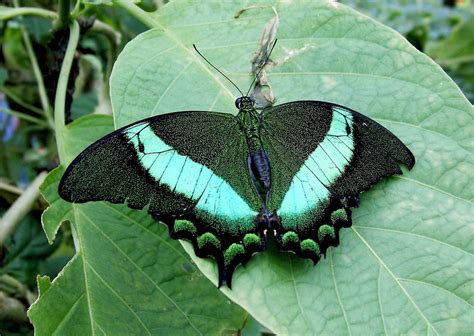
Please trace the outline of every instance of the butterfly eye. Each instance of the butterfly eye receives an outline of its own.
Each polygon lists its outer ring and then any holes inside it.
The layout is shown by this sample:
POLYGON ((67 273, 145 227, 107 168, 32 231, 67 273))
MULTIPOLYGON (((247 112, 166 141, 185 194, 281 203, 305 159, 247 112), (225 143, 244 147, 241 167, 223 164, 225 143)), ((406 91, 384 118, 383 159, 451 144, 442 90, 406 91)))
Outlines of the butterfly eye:
POLYGON ((238 98, 237 98, 235 102, 235 106, 240 110, 241 108, 241 104, 242 98, 240 97, 238 98))

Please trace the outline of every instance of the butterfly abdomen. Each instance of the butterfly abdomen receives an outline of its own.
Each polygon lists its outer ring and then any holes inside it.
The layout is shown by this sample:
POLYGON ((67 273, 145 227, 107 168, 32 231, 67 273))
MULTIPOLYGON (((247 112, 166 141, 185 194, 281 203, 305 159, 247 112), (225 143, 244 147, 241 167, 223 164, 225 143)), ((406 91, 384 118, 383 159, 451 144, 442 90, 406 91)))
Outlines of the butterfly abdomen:
POLYGON ((270 162, 267 153, 262 147, 261 149, 255 152, 251 152, 249 156, 249 169, 251 174, 253 175, 260 185, 260 186, 265 192, 265 193, 269 191, 271 186, 271 173, 270 162))
POLYGON ((244 133, 248 149, 248 155, 247 160, 249 176, 255 192, 260 196, 265 205, 271 186, 271 178, 270 161, 268 155, 263 146, 260 132, 261 126, 259 117, 255 110, 241 110, 238 116, 241 131, 244 133))

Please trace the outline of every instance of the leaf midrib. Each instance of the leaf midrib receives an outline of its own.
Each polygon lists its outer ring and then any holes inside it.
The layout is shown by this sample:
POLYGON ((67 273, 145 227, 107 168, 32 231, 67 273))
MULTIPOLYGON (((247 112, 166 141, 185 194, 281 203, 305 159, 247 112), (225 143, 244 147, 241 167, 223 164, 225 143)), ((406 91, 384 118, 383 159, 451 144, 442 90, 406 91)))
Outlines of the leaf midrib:
POLYGON ((292 260, 291 259, 291 255, 288 253, 289 266, 290 270, 290 276, 292 280, 292 283, 296 298, 297 303, 305 324, 308 330, 309 330, 313 329, 311 328, 306 316, 305 311, 302 306, 298 291, 298 287, 296 283, 296 279, 294 275, 293 268, 292 260))
POLYGON ((87 265, 92 271, 99 279, 112 293, 114 295, 124 304, 140 324, 145 330, 146 331, 148 335, 152 335, 150 331, 145 324, 141 319, 125 300, 121 297, 113 287, 106 281, 103 278, 91 264, 87 262, 87 261, 84 255, 84 269, 87 265))
POLYGON ((59 328, 64 322, 80 301, 84 296, 86 293, 84 292, 78 297, 70 307, 70 308, 55 327, 56 328, 52 331, 51 335, 53 335, 57 332, 59 328))
MULTIPOLYGON (((75 236, 77 240, 79 247, 79 251, 76 253, 80 253, 81 257, 83 270, 84 274, 84 286, 88 308, 89 320, 90 318, 91 335, 95 336, 95 330, 93 325, 94 321, 92 310, 92 305, 89 290, 87 272, 86 267, 87 269, 87 263, 86 256, 84 252, 84 244, 83 246, 81 235, 77 229, 75 229, 75 236)), ((78 213, 79 211, 76 204, 73 203, 70 210, 73 214, 74 223, 76 223, 78 218, 78 213)))
POLYGON ((344 320, 346 324, 349 335, 352 335, 349 322, 347 316, 344 306, 342 302, 336 280, 334 266, 332 254, 332 249, 329 249, 328 253, 329 255, 329 263, 330 265, 332 278, 336 295, 339 305, 340 305, 344 320))
MULTIPOLYGON (((132 260, 122 249, 99 228, 85 213, 77 209, 76 211, 80 212, 88 222, 98 230, 106 240, 107 239, 131 264, 151 282, 167 300, 171 302, 176 308, 184 317, 188 323, 199 335, 203 335, 199 329, 195 326, 186 314, 172 298, 165 293, 162 288, 132 260)), ((91 321, 91 328, 92 326, 92 322, 94 321, 92 317, 92 310, 90 304, 90 299, 88 294, 88 299, 89 309, 91 321)), ((83 249, 83 244, 82 246, 78 237, 81 249, 83 249)), ((83 263, 89 263, 84 259, 83 259, 83 263)), ((85 258, 83 251, 81 255, 85 258)), ((87 280, 86 282, 86 292, 87 290, 87 280)), ((95 335, 94 331, 92 327, 93 335, 95 335)), ((85 278, 86 281, 86 275, 85 278)))

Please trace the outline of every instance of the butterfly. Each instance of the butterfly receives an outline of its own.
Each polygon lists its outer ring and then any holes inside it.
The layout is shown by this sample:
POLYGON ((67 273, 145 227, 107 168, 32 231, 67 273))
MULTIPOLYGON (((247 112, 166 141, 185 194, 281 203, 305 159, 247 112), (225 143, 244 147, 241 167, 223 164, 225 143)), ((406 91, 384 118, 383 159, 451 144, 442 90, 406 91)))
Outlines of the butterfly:
POLYGON ((202 111, 187 111, 164 114, 139 121, 110 133, 87 148, 73 160, 66 170, 59 184, 59 196, 70 202, 106 201, 114 203, 126 203, 128 207, 135 209, 145 208, 154 219, 166 224, 173 239, 185 239, 191 242, 198 257, 212 257, 218 265, 218 286, 225 284, 231 289, 233 272, 238 265, 245 263, 256 253, 266 250, 268 236, 273 236, 280 251, 290 251, 317 264, 329 247, 339 245, 339 229, 351 226, 351 208, 359 206, 359 195, 384 177, 402 173, 399 165, 404 164, 410 169, 415 165, 415 158, 409 149, 389 131, 373 120, 344 106, 322 101, 296 101, 266 108, 259 112, 252 97, 243 94, 234 102, 239 114, 202 111))

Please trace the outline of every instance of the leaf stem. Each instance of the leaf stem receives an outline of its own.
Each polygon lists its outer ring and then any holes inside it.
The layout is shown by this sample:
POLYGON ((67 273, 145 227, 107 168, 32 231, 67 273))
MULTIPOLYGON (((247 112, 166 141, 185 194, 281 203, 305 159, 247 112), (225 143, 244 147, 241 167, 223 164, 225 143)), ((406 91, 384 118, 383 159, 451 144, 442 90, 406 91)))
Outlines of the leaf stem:
POLYGON ((0 86, 0 92, 3 92, 6 96, 19 105, 38 115, 43 115, 43 111, 39 108, 28 103, 24 101, 6 86, 0 86))
POLYGON ((32 66, 38 85, 38 90, 42 107, 46 118, 49 124, 53 127, 52 113, 51 108, 47 94, 46 89, 41 71, 28 34, 24 28, 25 27, 21 27, 21 29, 26 49, 31 61, 32 66))
POLYGON ((129 0, 115 0, 115 3, 120 6, 126 10, 133 16, 150 28, 163 28, 153 16, 149 13, 145 11, 129 0))
MULTIPOLYGON (((22 24, 21 27, 21 31, 26 50, 27 50, 33 70, 38 86, 38 91, 43 111, 47 121, 52 128, 54 126, 51 108, 49 103, 49 99, 47 95, 46 89, 41 71, 28 34, 28 33, 22 24)), ((13 0, 15 7, 19 7, 18 0, 13 0)))
POLYGON ((54 124, 52 117, 52 112, 42 74, 35 54, 32 47, 31 41, 28 34, 24 28, 25 27, 21 27, 23 38, 32 66, 37 82, 38 86, 38 90, 42 107, 47 121, 52 128, 54 124))
POLYGON ((23 193, 10 207, 4 214, 0 221, 0 248, 4 242, 14 230, 17 225, 30 210, 32 206, 40 194, 39 188, 42 183, 47 175, 47 172, 41 172, 23 193))
POLYGON ((91 27, 91 31, 104 34, 108 39, 116 45, 120 44, 121 38, 121 33, 117 32, 109 25, 101 21, 96 19, 94 22, 93 26, 91 27))
POLYGON ((42 125, 46 127, 50 126, 43 120, 15 110, 9 109, 0 108, 0 112, 3 112, 10 115, 15 116, 23 120, 31 122, 35 124, 42 125))
POLYGON ((0 190, 4 190, 4 191, 18 195, 21 195, 23 192, 24 191, 17 187, 1 181, 0 179, 0 190))
POLYGON ((60 162, 65 163, 66 149, 63 143, 63 139, 65 128, 65 113, 66 95, 70 72, 79 40, 79 32, 80 34, 79 24, 75 20, 70 23, 70 32, 69 39, 64 57, 59 76, 56 91, 54 109, 54 116, 56 140, 60 162))
POLYGON ((4 275, 0 275, 0 287, 7 288, 7 292, 11 292, 12 296, 24 298, 26 299, 29 305, 30 305, 36 300, 37 296, 29 291, 28 287, 15 278, 7 274, 2 274, 4 275))
POLYGON ((0 311, 0 320, 5 321, 10 321, 16 324, 21 324, 27 322, 28 320, 25 310, 25 308, 21 301, 16 298, 8 296, 2 291, 0 291, 0 305, 2 308, 0 311))
MULTIPOLYGON (((0 6, 0 20, 6 20, 14 18, 20 16, 27 16, 29 15, 42 17, 46 19, 58 20, 58 14, 52 11, 31 7, 16 8, 4 7, 0 6)), ((94 23, 90 30, 95 32, 102 33, 107 36, 110 40, 115 42, 118 45, 121 39, 121 34, 115 31, 111 26, 104 22, 97 19, 95 19, 94 23)), ((71 18, 75 19, 77 17, 71 14, 71 18)))
POLYGON ((52 29, 57 30, 63 28, 69 25, 70 19, 70 1, 68 0, 59 0, 58 3, 58 11, 59 15, 57 19, 54 24, 54 28, 52 29))
POLYGON ((36 16, 42 17, 46 19, 57 19, 58 16, 55 12, 43 9, 32 7, 13 8, 7 7, 0 7, 0 20, 7 20, 19 16, 31 15, 36 16))

